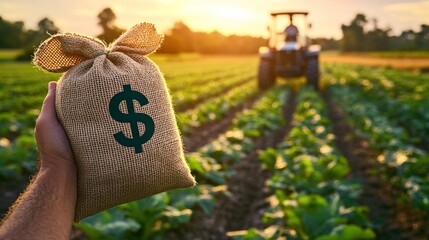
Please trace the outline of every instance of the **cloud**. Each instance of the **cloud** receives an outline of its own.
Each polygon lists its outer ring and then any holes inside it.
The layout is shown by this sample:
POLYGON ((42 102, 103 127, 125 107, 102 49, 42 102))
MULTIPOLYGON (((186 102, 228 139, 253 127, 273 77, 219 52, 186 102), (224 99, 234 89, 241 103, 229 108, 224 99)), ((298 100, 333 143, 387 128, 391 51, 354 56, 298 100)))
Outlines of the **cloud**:
POLYGON ((391 18, 393 18, 392 24, 396 24, 398 22, 402 22, 401 25, 410 25, 415 26, 416 22, 421 23, 429 23, 429 16, 428 12, 429 6, 429 1, 425 0, 425 1, 396 3, 388 4, 384 5, 384 9, 388 15, 389 14, 391 18))

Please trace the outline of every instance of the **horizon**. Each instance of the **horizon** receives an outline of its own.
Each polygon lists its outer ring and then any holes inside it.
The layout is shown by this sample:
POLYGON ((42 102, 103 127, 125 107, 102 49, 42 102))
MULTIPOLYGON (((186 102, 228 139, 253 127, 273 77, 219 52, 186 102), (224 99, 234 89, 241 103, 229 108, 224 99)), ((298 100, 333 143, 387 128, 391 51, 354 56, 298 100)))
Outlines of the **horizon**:
POLYGON ((75 32, 88 35, 95 36, 101 32, 101 28, 97 24, 97 14, 103 9, 110 6, 117 16, 116 26, 126 29, 135 24, 144 21, 154 23, 159 32, 166 32, 178 21, 182 21, 193 31, 211 32, 217 31, 225 35, 248 35, 258 37, 266 37, 268 33, 265 27, 270 23, 269 12, 286 10, 284 4, 288 3, 291 7, 287 10, 304 10, 309 11, 309 21, 313 26, 310 32, 312 38, 320 37, 342 39, 341 24, 349 24, 358 12, 366 15, 368 19, 368 26, 373 27, 373 18, 377 19, 378 28, 392 28, 391 34, 398 35, 403 31, 410 29, 418 31, 421 24, 429 24, 429 17, 424 9, 429 9, 429 0, 420 1, 410 0, 406 1, 394 0, 383 0, 375 2, 368 0, 363 0, 358 3, 349 0, 338 2, 331 0, 322 2, 311 0, 304 2, 296 0, 268 0, 264 2, 239 0, 232 2, 225 0, 214 1, 206 0, 161 0, 153 3, 147 0, 126 0, 119 4, 112 0, 105 1, 101 6, 98 1, 90 0, 63 1, 59 3, 52 0, 42 0, 36 5, 29 0, 14 1, 10 0, 0 0, 0 16, 9 21, 23 21, 26 29, 35 29, 38 21, 45 17, 51 19, 64 32, 75 32), (151 10, 144 13, 147 8, 151 10), (54 6, 57 10, 53 11, 54 6))

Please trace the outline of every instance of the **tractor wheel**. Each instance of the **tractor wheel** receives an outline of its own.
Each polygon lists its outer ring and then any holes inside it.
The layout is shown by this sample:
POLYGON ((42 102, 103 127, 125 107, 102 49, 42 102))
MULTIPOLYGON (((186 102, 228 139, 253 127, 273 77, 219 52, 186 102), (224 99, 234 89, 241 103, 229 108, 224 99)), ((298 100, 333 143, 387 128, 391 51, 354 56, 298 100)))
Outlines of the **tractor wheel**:
POLYGON ((319 80, 320 76, 319 71, 319 62, 317 58, 310 58, 312 59, 308 59, 307 64, 306 71, 306 75, 307 85, 312 86, 313 86, 315 90, 318 90, 319 88, 319 80))
POLYGON ((258 86, 260 90, 265 90, 269 88, 274 85, 275 81, 275 77, 274 70, 273 61, 269 59, 261 59, 260 62, 258 72, 258 86))

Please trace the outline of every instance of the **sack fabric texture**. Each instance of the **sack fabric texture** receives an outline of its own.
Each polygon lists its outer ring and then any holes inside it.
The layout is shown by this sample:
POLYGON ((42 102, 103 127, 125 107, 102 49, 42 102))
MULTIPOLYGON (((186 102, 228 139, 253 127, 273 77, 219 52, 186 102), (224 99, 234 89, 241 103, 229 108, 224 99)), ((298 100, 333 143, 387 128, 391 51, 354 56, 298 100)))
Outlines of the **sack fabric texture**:
POLYGON ((56 93, 56 107, 57 115, 70 141, 78 170, 78 192, 75 216, 76 221, 117 205, 143 198, 168 190, 195 186, 195 181, 185 160, 181 139, 175 118, 170 96, 163 76, 156 64, 145 56, 157 50, 162 42, 163 36, 158 34, 153 24, 143 23, 135 26, 121 36, 108 48, 100 40, 76 34, 67 33, 55 35, 43 42, 35 53, 34 64, 50 72, 64 72, 58 83, 56 93))

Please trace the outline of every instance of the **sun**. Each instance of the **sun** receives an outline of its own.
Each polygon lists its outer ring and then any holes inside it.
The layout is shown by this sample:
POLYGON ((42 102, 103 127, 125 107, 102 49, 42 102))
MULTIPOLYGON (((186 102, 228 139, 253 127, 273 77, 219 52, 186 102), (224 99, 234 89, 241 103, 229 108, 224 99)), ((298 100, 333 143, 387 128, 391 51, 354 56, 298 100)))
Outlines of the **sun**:
POLYGON ((249 22, 251 27, 255 19, 259 19, 259 13, 242 5, 233 3, 205 2, 200 4, 188 5, 182 7, 180 11, 182 18, 185 22, 190 24, 193 29, 204 31, 211 31, 216 30, 226 34, 243 34, 249 32, 249 22))
POLYGON ((243 20, 251 18, 254 15, 250 11, 242 7, 240 7, 232 5, 222 4, 223 5, 214 4, 214 5, 210 7, 210 9, 209 14, 213 16, 213 17, 217 17, 223 19, 230 19, 243 20))

